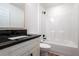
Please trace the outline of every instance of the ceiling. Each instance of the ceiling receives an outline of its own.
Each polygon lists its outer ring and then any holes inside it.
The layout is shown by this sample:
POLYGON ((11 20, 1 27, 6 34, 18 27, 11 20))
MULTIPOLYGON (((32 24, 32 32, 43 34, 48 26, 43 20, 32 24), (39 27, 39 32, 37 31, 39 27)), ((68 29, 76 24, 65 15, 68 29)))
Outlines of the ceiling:
POLYGON ((54 6, 57 6, 65 3, 40 3, 41 6, 45 8, 45 9, 50 8, 54 6))
MULTIPOLYGON (((46 9, 56 6, 63 4, 66 4, 64 3, 40 3, 41 6, 46 9)), ((23 10, 25 10, 25 3, 12 3, 10 4, 14 5, 19 8, 23 10)))
POLYGON ((12 3, 10 4, 14 5, 19 8, 23 10, 25 9, 25 3, 12 3))
MULTIPOLYGON (((57 6, 65 3, 40 3, 41 6, 46 9, 49 8, 54 7, 52 6, 57 6)), ((12 3, 10 4, 14 5, 19 8, 23 10, 25 9, 25 3, 12 3)))

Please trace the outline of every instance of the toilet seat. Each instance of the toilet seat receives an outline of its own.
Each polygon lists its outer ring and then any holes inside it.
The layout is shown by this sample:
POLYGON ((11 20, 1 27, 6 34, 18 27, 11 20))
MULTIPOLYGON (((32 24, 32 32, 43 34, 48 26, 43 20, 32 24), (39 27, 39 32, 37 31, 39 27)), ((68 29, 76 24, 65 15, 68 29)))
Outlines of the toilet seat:
POLYGON ((44 43, 40 43, 40 48, 51 48, 51 45, 44 43))

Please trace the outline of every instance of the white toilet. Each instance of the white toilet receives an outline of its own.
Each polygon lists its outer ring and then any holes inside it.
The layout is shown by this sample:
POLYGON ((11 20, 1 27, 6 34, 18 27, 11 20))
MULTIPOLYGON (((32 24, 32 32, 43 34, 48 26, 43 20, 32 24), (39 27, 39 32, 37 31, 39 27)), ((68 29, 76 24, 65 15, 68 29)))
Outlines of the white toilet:
POLYGON ((51 48, 51 45, 44 43, 40 43, 40 48, 51 48))
POLYGON ((48 56, 48 51, 50 50, 51 46, 51 45, 44 43, 40 43, 40 55, 43 56, 48 56))

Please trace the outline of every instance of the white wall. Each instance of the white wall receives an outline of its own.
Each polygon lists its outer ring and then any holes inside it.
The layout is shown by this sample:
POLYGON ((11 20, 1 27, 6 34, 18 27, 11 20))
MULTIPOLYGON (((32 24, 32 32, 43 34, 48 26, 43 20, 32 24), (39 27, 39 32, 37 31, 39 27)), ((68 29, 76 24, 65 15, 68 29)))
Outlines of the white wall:
POLYGON ((15 28, 19 29, 17 28, 21 29, 20 28, 24 29, 24 11, 19 8, 18 7, 13 5, 9 3, 0 3, 0 29, 4 28, 5 29, 10 28, 8 29, 12 28, 17 29, 15 28))
POLYGON ((59 40, 57 41, 63 40, 63 43, 65 43, 65 40, 74 42, 74 44, 78 45, 78 27, 79 29, 78 24, 78 19, 79 19, 78 15, 79 11, 78 12, 79 8, 79 5, 77 4, 61 4, 61 5, 50 7, 52 8, 47 9, 47 17, 48 17, 46 21, 47 22, 46 25, 46 31, 48 36, 48 40, 52 41, 55 40, 59 40))
POLYGON ((9 12, 9 4, 5 3, 0 3, 0 27, 9 27, 9 15, 10 17, 9 12))
POLYGON ((10 16, 9 19, 10 17, 10 27, 19 28, 24 28, 24 10, 21 9, 14 5, 10 4, 9 10, 10 14, 9 12, 10 16))
POLYGON ((37 34, 41 33, 39 31, 39 4, 37 3, 27 3, 25 6, 25 20, 26 24, 25 22, 26 25, 25 26, 27 29, 28 33, 37 34))
POLYGON ((45 28, 46 24, 45 26, 46 20, 45 22, 46 18, 46 15, 43 14, 43 10, 44 12, 45 10, 40 4, 39 9, 39 15, 40 25, 40 29, 41 35, 45 34, 46 32, 45 33, 45 28))

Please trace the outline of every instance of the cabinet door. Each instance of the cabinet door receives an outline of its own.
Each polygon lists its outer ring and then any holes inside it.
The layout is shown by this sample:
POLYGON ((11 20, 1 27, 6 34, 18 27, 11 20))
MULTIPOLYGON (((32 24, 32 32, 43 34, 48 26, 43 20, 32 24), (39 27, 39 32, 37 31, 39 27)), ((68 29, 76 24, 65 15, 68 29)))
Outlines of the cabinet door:
POLYGON ((40 43, 39 38, 37 39, 38 38, 31 40, 17 44, 13 46, 0 50, 0 56, 30 56, 32 54, 34 56, 38 56, 40 54, 40 50, 39 41, 40 43), (36 43, 35 44, 35 42, 36 42, 36 43))
POLYGON ((4 5, 4 3, 0 3, 0 27, 9 27, 9 5, 5 3, 4 5))
POLYGON ((12 5, 11 4, 10 11, 10 27, 20 28, 24 28, 24 11, 12 5))

